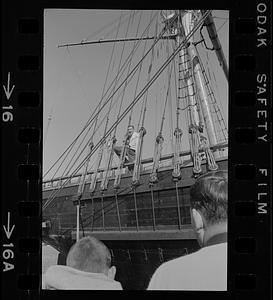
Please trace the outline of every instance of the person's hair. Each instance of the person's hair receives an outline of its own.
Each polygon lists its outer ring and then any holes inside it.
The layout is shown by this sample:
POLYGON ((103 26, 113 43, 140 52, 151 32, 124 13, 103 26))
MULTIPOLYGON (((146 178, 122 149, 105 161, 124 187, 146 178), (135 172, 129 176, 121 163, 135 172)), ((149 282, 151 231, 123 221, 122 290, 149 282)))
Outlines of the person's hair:
POLYGON ((88 236, 81 239, 72 246, 67 256, 66 262, 67 266, 83 271, 95 273, 102 273, 107 270, 111 267, 111 255, 108 249, 102 242, 97 239, 93 237, 88 236))
POLYGON ((130 127, 134 129, 134 125, 129 125, 128 128, 130 128, 130 127))
POLYGON ((199 177, 191 188, 190 193, 190 197, 191 207, 197 210, 201 211, 207 222, 212 225, 218 223, 227 221, 228 197, 228 176, 226 171, 218 170, 220 171, 215 171, 209 172, 199 177))

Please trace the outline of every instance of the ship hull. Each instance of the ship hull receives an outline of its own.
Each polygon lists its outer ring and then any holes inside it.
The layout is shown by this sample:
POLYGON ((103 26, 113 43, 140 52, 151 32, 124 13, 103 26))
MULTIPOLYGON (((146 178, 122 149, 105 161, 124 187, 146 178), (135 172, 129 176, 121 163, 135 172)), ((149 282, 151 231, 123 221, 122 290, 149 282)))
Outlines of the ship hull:
MULTIPOLYGON (((173 182, 171 168, 162 169, 158 174, 159 181, 151 187, 149 183, 149 172, 141 172, 139 184, 134 190, 130 184, 132 179, 130 174, 123 174, 121 181, 121 187, 118 191, 114 189, 114 176, 110 178, 107 190, 100 191, 100 180, 98 180, 95 191, 91 194, 89 190, 90 183, 86 183, 81 201, 81 214, 79 236, 86 236, 91 235, 100 239, 107 245, 111 252, 113 263, 117 268, 116 279, 121 282, 124 289, 137 290, 146 289, 149 281, 156 268, 165 261, 196 251, 199 247, 190 224, 190 216, 189 189, 195 180, 192 174, 192 165, 181 168, 181 175, 182 179, 177 182, 173 182)), ((43 212, 43 219, 50 224, 44 232, 43 239, 61 252, 58 264, 65 264, 65 258, 69 249, 76 239, 76 206, 78 202, 76 197, 78 185, 72 184, 61 190, 56 198, 43 212)), ((48 189, 43 190, 43 201, 47 200, 55 189, 48 189)), ((227 159, 219 159, 217 162, 220 169, 227 169, 227 159)), ((202 171, 207 172, 207 166, 203 163, 202 171)))

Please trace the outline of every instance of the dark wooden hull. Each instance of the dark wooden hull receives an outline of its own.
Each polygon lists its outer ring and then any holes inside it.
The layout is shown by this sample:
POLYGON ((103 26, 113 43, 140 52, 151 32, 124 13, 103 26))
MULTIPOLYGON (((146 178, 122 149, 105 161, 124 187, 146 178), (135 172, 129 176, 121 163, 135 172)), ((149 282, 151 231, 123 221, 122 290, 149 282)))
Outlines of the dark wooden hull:
MULTIPOLYGON (((181 168, 182 179, 175 183, 172 179, 172 172, 171 168, 162 169, 158 174, 159 181, 152 188, 148 185, 150 172, 142 171, 140 179, 140 185, 136 187, 135 192, 131 189, 131 174, 122 175, 121 187, 117 192, 113 187, 114 177, 110 178, 107 190, 102 192, 100 188, 100 181, 97 182, 95 192, 91 195, 88 189, 90 184, 86 183, 81 203, 80 236, 92 235, 103 241, 111 250, 113 262, 117 267, 117 278, 122 284, 125 289, 145 289, 156 267, 165 261, 198 250, 198 245, 190 225, 189 190, 195 180, 192 174, 192 165, 181 168)), ((51 225, 44 236, 45 241, 59 249, 65 257, 69 248, 75 240, 76 234, 76 197, 78 185, 71 185, 62 189, 56 198, 43 212, 43 219, 49 221, 51 225)), ((220 169, 227 169, 227 159, 221 159, 217 162, 220 169)), ((43 201, 46 201, 54 189, 45 189, 43 193, 43 201)), ((202 170, 206 172, 206 165, 202 164, 202 170)))

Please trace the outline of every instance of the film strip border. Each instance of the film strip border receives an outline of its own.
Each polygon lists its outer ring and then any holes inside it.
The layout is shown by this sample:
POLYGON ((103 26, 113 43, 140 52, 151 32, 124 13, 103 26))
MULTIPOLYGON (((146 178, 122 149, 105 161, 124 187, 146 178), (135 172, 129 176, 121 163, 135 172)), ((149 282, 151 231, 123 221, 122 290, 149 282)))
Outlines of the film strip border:
POLYGON ((231 47, 231 58, 230 63, 234 63, 234 72, 230 87, 230 96, 231 104, 230 119, 231 123, 229 128, 231 155, 229 161, 229 186, 231 190, 229 196, 229 210, 232 222, 229 235, 229 254, 233 253, 232 263, 228 265, 229 269, 234 276, 233 286, 238 298, 259 298, 264 293, 262 297, 266 299, 271 297, 264 292, 269 289, 270 269, 268 265, 270 261, 271 245, 270 229, 271 208, 270 197, 271 193, 270 180, 272 171, 270 166, 271 120, 270 108, 271 104, 271 71, 269 66, 271 37, 270 32, 270 22, 268 14, 271 8, 269 3, 258 1, 253 3, 252 12, 248 7, 239 8, 239 2, 235 7, 239 13, 235 23, 235 35, 234 40, 236 47, 231 47))
MULTIPOLYGON (((271 158, 271 95, 272 91, 271 82, 271 17, 272 9, 270 1, 257 1, 249 2, 237 1, 231 6, 222 7, 230 10, 230 75, 229 160, 229 221, 228 292, 220 295, 225 299, 246 299, 253 298, 270 299, 271 256, 272 244, 270 227, 272 220, 270 200, 272 196, 271 183, 272 179, 271 158)), ((2 258, 3 262, 2 281, 4 299, 45 299, 46 295, 41 294, 41 221, 42 151, 42 91, 43 80, 42 76, 43 54, 43 8, 53 6, 38 2, 21 3, 3 0, 2 59, 3 64, 2 73, 2 177, 1 181, 2 209, 2 258)), ((220 296, 212 292, 205 295, 212 299, 220 296)), ((77 9, 81 6, 93 8, 86 2, 77 4, 77 9)), ((66 8, 76 7, 68 2, 66 8)), ((189 299, 195 298, 194 294, 188 294, 189 299)), ((65 7, 56 3, 54 8, 65 7)))

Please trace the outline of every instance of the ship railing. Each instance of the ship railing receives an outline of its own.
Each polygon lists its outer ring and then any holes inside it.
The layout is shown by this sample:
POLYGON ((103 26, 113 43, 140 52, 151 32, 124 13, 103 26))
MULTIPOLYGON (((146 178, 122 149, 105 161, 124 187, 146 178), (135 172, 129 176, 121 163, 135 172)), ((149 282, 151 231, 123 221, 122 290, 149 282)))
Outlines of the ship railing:
MULTIPOLYGON (((82 174, 77 174, 73 176, 65 176, 43 181, 42 189, 48 189, 57 188, 63 184, 70 185, 78 185, 81 180, 82 174)), ((172 165, 173 153, 165 155, 160 158, 160 168, 168 167, 172 165)), ((152 169, 153 158, 149 158, 141 160, 142 170, 145 171, 153 170, 152 169)), ((224 151, 228 147, 228 143, 221 143, 211 147, 212 151, 220 150, 224 151)), ((191 153, 190 150, 180 152, 180 156, 184 162, 188 160, 189 162, 191 153)), ((98 180, 102 179, 105 171, 103 168, 98 170, 98 180)), ((87 176, 86 183, 91 182, 91 177, 94 173, 94 171, 87 172, 87 176)), ((117 167, 112 167, 110 177, 114 177, 117 171, 117 167)), ((122 173, 125 174, 127 173, 128 169, 125 164, 125 168, 123 168, 122 173)))

